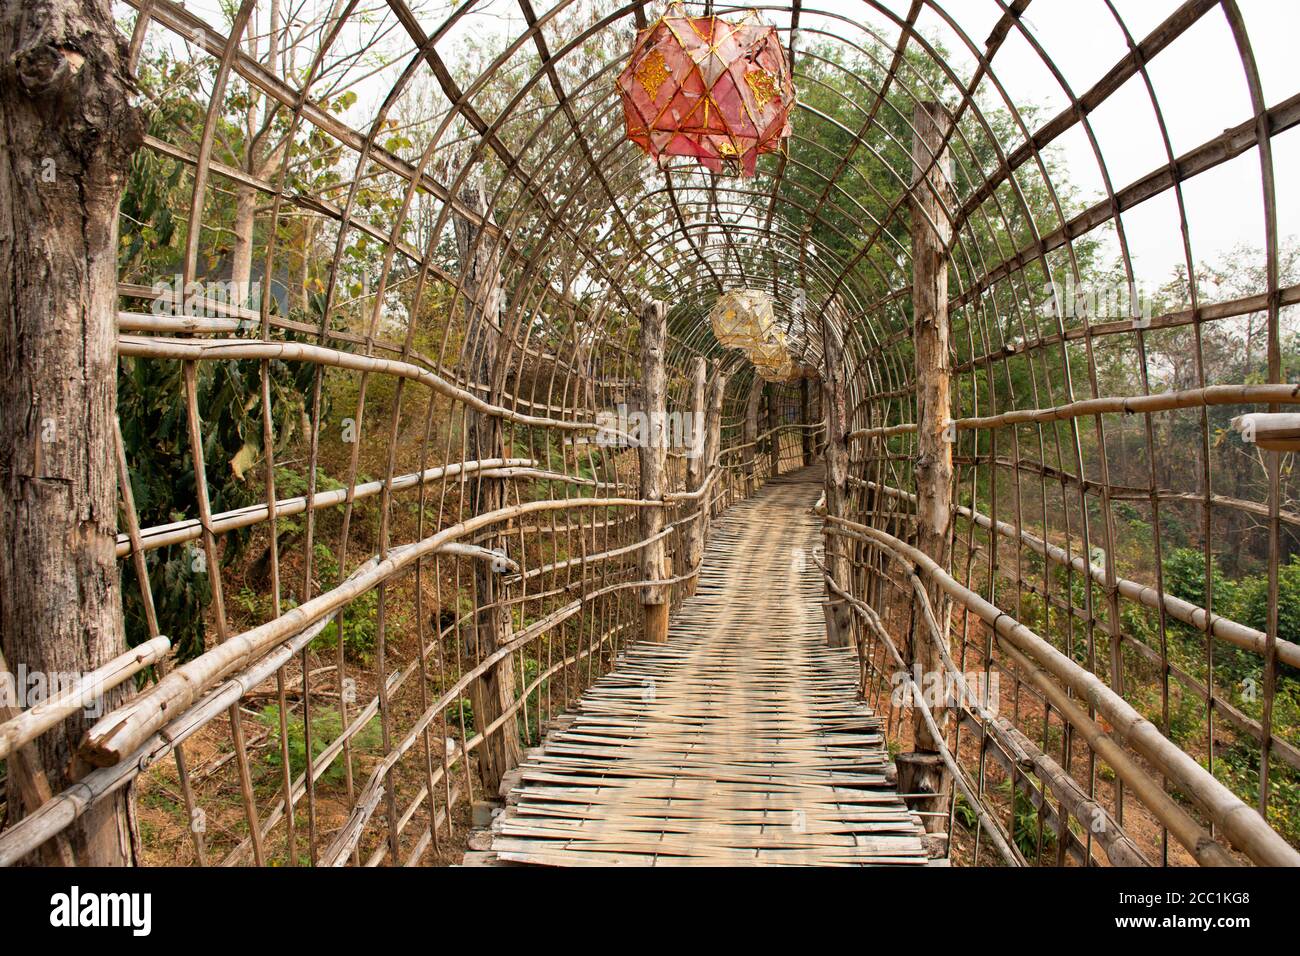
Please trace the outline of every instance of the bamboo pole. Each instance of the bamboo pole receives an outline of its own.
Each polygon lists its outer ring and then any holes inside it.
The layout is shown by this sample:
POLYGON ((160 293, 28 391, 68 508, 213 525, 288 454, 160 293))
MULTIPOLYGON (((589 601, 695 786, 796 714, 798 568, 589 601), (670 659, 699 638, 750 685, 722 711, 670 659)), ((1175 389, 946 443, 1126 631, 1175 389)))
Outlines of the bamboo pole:
MULTIPOLYGON (((1209 406, 1253 404, 1300 404, 1300 385, 1255 384, 1210 386, 1203 388, 1155 393, 1147 395, 1087 399, 1045 409, 1030 409, 1013 411, 991 416, 962 418, 953 421, 954 430, 984 430, 1024 424, 1040 424, 1106 414, 1139 414, 1209 406)), ((850 441, 884 437, 917 432, 916 423, 904 423, 892 426, 858 429, 849 434, 850 441)))
POLYGON ((191 705, 205 689, 315 622, 341 608, 381 582, 398 575, 420 558, 437 552, 443 547, 507 519, 541 512, 582 508, 634 507, 639 508, 663 508, 664 502, 602 497, 525 502, 466 519, 402 549, 392 549, 389 556, 339 586, 295 607, 280 617, 234 636, 189 662, 178 667, 151 688, 97 722, 82 740, 80 753, 92 766, 111 766, 136 749, 149 735, 165 724, 170 714, 191 705))
MULTIPOLYGON (((1165 613, 1179 621, 1235 646, 1261 655, 1265 652, 1267 640, 1265 633, 1216 614, 1211 615, 1203 608, 1152 587, 1124 578, 1117 578, 1115 586, 1119 595, 1130 601, 1165 613)), ((1099 584, 1105 584, 1105 570, 1080 555, 1072 555, 1065 550, 1011 524, 1000 520, 996 522, 981 512, 959 505, 955 510, 956 514, 987 530, 994 530, 1003 537, 1019 542, 1041 556, 1055 563, 1089 575, 1099 584)), ((1281 639, 1277 639, 1278 660, 1293 667, 1300 667, 1300 645, 1281 639)), ((899 489, 868 482, 868 486, 896 499, 914 502, 916 497, 899 489)))
POLYGON ((777 397, 775 386, 769 383, 765 386, 764 391, 766 402, 766 418, 767 428, 770 436, 768 440, 769 472, 769 478, 778 477, 781 471, 781 435, 778 423, 777 397))
MULTIPOLYGON (((1260 865, 1300 866, 1300 854, 1267 824, 1262 817, 1171 741, 1096 675, 1057 650, 1043 638, 992 603, 960 584, 924 553, 891 535, 855 522, 828 518, 897 552, 992 629, 1002 643, 1059 680, 1096 707, 1115 728, 1111 736, 1131 746, 1196 802, 1228 839, 1260 865)), ((1087 741, 1100 754, 1109 737, 1099 731, 1087 741)))
MULTIPOLYGON (((516 473, 510 469, 526 469, 537 463, 532 459, 502 459, 466 461, 399 476, 387 483, 391 491, 400 491, 443 478, 489 470, 504 477, 513 477, 516 473)), ((275 517, 284 517, 345 504, 350 494, 353 501, 380 495, 386 483, 383 479, 311 495, 310 503, 305 495, 275 501, 275 517)), ((194 518, 139 530, 139 552, 148 551, 200 538, 203 533, 202 523, 194 518)), ((210 529, 213 534, 221 534, 268 521, 272 515, 265 502, 212 515, 210 529)), ((135 554, 129 533, 118 534, 116 546, 117 558, 135 554)))

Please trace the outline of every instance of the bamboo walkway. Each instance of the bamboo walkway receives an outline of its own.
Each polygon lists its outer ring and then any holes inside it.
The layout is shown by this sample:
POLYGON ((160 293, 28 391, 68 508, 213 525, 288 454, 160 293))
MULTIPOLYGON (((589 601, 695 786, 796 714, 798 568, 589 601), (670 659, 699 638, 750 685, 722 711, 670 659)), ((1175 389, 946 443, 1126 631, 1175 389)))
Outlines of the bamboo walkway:
POLYGON ((583 696, 576 714, 560 724, 508 779, 507 805, 466 856, 466 865, 834 865, 925 864, 920 825, 885 778, 889 761, 877 719, 856 695, 857 663, 851 652, 826 647, 820 574, 810 556, 819 545, 818 521, 809 511, 821 488, 819 469, 806 469, 769 482, 758 495, 732 507, 714 526, 695 596, 685 601, 673 618, 667 644, 636 644, 583 696))

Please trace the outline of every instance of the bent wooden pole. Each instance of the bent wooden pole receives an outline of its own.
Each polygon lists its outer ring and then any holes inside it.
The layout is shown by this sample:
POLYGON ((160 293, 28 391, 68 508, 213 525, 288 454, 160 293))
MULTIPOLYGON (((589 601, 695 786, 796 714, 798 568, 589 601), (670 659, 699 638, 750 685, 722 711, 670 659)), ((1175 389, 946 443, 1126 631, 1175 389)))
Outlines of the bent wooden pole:
MULTIPOLYGON (((1300 855, 1263 818, 1156 727, 1096 675, 1055 648, 1041 636, 992 603, 960 583, 918 549, 877 529, 842 519, 834 523, 882 544, 916 566, 917 570, 992 630, 1004 649, 1009 647, 1093 706, 1114 728, 1087 738, 1089 745, 1101 755, 1104 737, 1132 748, 1197 804, 1226 839, 1261 866, 1300 866, 1300 855)), ((1063 698, 1053 703, 1060 711, 1070 703, 1063 698)))
MULTIPOLYGON (((642 309, 640 333, 644 427, 638 437, 640 497, 648 501, 662 501, 664 497, 666 454, 666 305, 655 300, 642 309)), ((647 508, 639 515, 642 540, 656 539, 640 551, 641 578, 645 581, 658 581, 671 577, 666 565, 666 546, 660 532, 666 520, 662 508, 647 508)), ((644 634, 647 641, 662 642, 667 641, 670 588, 664 585, 650 584, 640 589, 640 600, 644 610, 644 634)))

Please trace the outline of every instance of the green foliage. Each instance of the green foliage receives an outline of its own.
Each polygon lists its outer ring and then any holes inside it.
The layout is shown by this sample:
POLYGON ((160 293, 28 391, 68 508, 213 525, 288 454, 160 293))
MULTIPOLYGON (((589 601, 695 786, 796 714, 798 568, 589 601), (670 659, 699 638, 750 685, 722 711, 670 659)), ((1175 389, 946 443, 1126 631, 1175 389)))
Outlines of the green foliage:
MULTIPOLYGON (((311 750, 314 761, 343 731, 341 715, 335 709, 325 708, 313 713, 311 719, 311 750)), ((301 716, 291 715, 286 722, 288 730, 287 745, 291 774, 295 777, 305 772, 307 764, 307 751, 305 725, 301 716)), ((280 714, 278 705, 273 704, 263 709, 258 719, 268 730, 270 737, 264 760, 269 771, 279 772, 282 765, 280 714)), ((351 739, 351 749, 354 754, 371 752, 379 746, 381 738, 378 716, 371 718, 351 739)), ((344 766, 341 756, 333 761, 321 778, 322 784, 339 785, 344 779, 344 766)))
MULTIPOLYGON (((141 526, 162 524, 198 515, 195 475, 189 444, 181 363, 125 358, 119 362, 118 391, 119 414, 135 503, 141 526)), ((214 513, 244 507, 262 499, 255 468, 246 467, 263 455, 260 365, 257 361, 198 362, 196 388, 197 404, 203 416, 203 455, 211 508, 214 513)), ((171 637, 183 661, 201 653, 205 644, 204 610, 211 598, 211 556, 203 554, 201 540, 146 552, 146 562, 161 633, 171 637)), ((314 370, 308 363, 269 365, 274 427, 278 443, 287 443, 295 435, 314 370)), ((133 646, 148 638, 143 603, 136 586, 126 586, 124 596, 128 642, 133 646)), ((242 553, 250 535, 246 530, 227 533, 221 539, 223 566, 230 566, 242 553)))
MULTIPOLYGON (((311 647, 318 651, 332 650, 338 647, 341 632, 344 650, 348 657, 367 666, 371 662, 378 634, 377 620, 378 604, 378 592, 372 589, 363 593, 342 610, 336 620, 330 623, 318 637, 312 641, 311 647)), ((319 578, 332 586, 339 578, 338 565, 333 551, 325 544, 317 542, 314 548, 314 558, 319 578)))
MULTIPOLYGON (((1012 800, 1012 840, 1026 860, 1034 860, 1039 854, 1040 841, 1039 834, 1040 825, 1038 812, 1031 799, 1022 787, 1013 787, 1012 782, 1009 778, 999 786, 998 791, 1012 800)), ((1046 853, 1055 845, 1056 837, 1050 828, 1043 825, 1041 839, 1042 852, 1046 853)))

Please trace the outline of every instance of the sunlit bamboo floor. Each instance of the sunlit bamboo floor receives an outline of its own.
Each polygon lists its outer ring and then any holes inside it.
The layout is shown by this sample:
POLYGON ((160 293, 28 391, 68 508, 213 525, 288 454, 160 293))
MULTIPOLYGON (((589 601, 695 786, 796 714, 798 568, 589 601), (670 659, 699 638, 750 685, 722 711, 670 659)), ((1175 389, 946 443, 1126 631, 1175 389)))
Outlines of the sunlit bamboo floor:
POLYGON ((878 721, 856 694, 857 663, 851 651, 826 647, 820 572, 811 557, 818 544, 818 520, 810 511, 821 489, 820 470, 806 469, 771 482, 754 497, 732 507, 714 526, 696 593, 674 615, 667 644, 636 644, 583 697, 576 713, 523 762, 483 849, 466 855, 468 864, 607 865, 854 865, 926 863, 919 825, 885 777, 888 757, 878 721))

